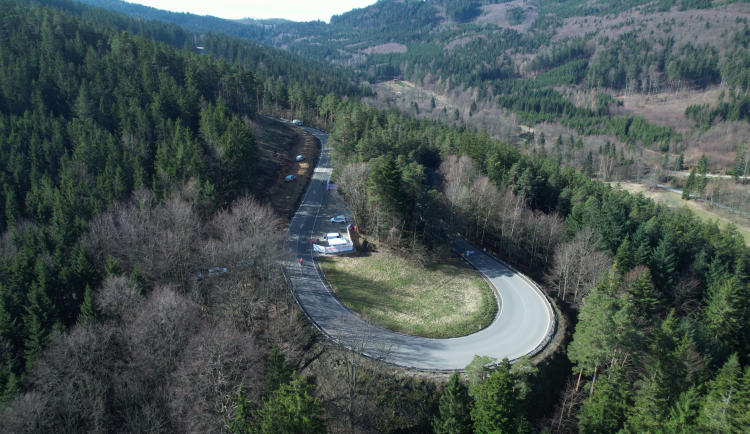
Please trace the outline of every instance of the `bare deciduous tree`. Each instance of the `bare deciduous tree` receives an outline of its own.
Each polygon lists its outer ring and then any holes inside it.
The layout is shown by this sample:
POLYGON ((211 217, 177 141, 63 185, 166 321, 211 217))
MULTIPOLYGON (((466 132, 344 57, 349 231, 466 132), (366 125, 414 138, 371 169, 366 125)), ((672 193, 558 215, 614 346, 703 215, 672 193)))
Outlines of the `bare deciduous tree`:
POLYGON ((370 202, 368 193, 367 184, 371 168, 369 163, 355 163, 345 166, 337 176, 337 182, 340 192, 348 204, 351 208, 354 220, 362 230, 366 232, 370 230, 371 220, 370 202))
POLYGON ((125 338, 131 353, 131 369, 135 369, 142 377, 152 379, 165 378, 176 366, 178 359, 188 340, 195 333, 199 326, 199 311, 197 307, 177 292, 173 287, 161 286, 154 289, 145 302, 139 307, 137 315, 125 328, 125 338))
POLYGON ((480 172, 470 157, 466 155, 459 157, 450 154, 441 164, 439 172, 443 179, 441 198, 445 204, 448 212, 448 224, 451 231, 454 232, 464 223, 462 213, 467 210, 470 193, 470 187, 480 172))
POLYGON ((260 204, 249 196, 236 201, 231 210, 218 213, 207 228, 211 239, 207 240, 203 248, 204 261, 212 261, 213 266, 224 264, 231 269, 231 273, 213 281, 202 283, 211 287, 208 296, 211 303, 222 306, 228 306, 232 315, 252 330, 256 328, 255 320, 260 314, 268 322, 269 307, 273 306, 278 312, 280 301, 288 290, 281 267, 288 255, 282 247, 285 236, 278 223, 278 219, 271 208, 260 204))
POLYGON ((119 323, 131 318, 142 301, 141 289, 131 283, 123 276, 111 276, 106 278, 100 291, 97 297, 97 304, 105 317, 119 323))
POLYGON ((576 390, 576 382, 575 378, 570 378, 567 382, 564 390, 562 390, 560 399, 552 415, 541 424, 552 433, 566 434, 578 432, 578 415, 581 406, 588 395, 583 388, 576 390))
POLYGON ((692 274, 684 274, 679 277, 678 281, 673 290, 674 305, 677 312, 688 316, 696 314, 700 306, 702 296, 700 288, 700 281, 692 274))
POLYGON ((231 324, 219 323, 212 326, 204 326, 197 335, 193 336, 187 344, 178 367, 172 374, 168 386, 169 406, 175 427, 179 432, 192 433, 223 432, 223 422, 231 413, 230 399, 236 396, 239 384, 242 384, 249 400, 258 402, 264 386, 265 370, 263 369, 266 356, 257 346, 251 335, 237 331, 231 324))
POLYGON ((0 432, 5 433, 17 433, 44 434, 48 433, 52 430, 54 422, 50 415, 49 397, 38 391, 30 391, 19 395, 14 399, 4 408, 0 422, 0 432))
POLYGON ((186 277, 197 272, 201 266, 199 262, 200 242, 203 235, 203 227, 197 213, 192 205, 179 199, 172 199, 160 206, 153 206, 153 200, 148 193, 134 195, 129 203, 115 204, 110 209, 93 219, 90 225, 90 231, 85 240, 86 246, 94 255, 100 267, 112 256, 124 270, 132 270, 137 267, 146 275, 158 282, 184 282, 186 277))
POLYGON ((565 229, 565 222, 557 213, 549 215, 544 215, 543 220, 543 231, 544 235, 543 244, 543 255, 544 271, 546 272, 555 250, 561 241, 562 241, 565 229))
POLYGON ((474 218, 476 222, 476 237, 482 245, 484 242, 485 235, 490 226, 493 216, 497 213, 499 205, 498 197, 499 197, 498 189, 492 184, 488 177, 484 176, 475 180, 472 186, 470 195, 473 213, 474 218))
POLYGON ((386 359, 398 343, 385 339, 380 329, 372 324, 357 317, 350 316, 338 319, 339 325, 335 329, 343 331, 335 337, 339 345, 335 347, 336 356, 339 361, 338 366, 334 367, 334 374, 342 380, 345 395, 342 398, 343 408, 348 424, 347 431, 353 434, 360 421, 368 412, 367 399, 371 389, 387 365, 378 361, 386 359))
POLYGON ((111 375, 122 368, 122 341, 115 327, 109 325, 87 324, 70 331, 54 335, 48 349, 40 359, 30 377, 31 391, 18 396, 3 413, 3 432, 108 432, 113 415, 111 411, 112 382, 111 375))
POLYGON ((590 228, 586 227, 578 232, 572 241, 562 244, 556 249, 552 266, 547 275, 547 282, 556 292, 559 299, 569 301, 572 305, 577 306, 611 265, 611 259, 597 248, 598 238, 590 228))

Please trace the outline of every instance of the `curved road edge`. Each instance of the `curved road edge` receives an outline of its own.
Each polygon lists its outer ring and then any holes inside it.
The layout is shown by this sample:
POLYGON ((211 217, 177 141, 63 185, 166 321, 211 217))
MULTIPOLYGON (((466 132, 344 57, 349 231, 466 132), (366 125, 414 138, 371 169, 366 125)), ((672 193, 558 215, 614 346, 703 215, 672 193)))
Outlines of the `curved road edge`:
MULTIPOLYGON (((533 281, 506 264, 487 254, 465 240, 459 241, 475 249, 476 255, 466 259, 495 287, 494 294, 501 306, 495 318, 489 326, 470 335, 447 339, 433 339, 407 335, 380 328, 367 323, 367 327, 376 328, 381 341, 399 342, 399 346, 384 359, 391 364, 411 369, 446 372, 456 369, 462 370, 477 354, 490 356, 501 360, 506 357, 513 361, 527 354, 536 355, 548 345, 556 331, 556 318, 554 309, 545 295, 533 281)), ((288 262, 285 272, 296 301, 311 323, 328 338, 340 344, 349 332, 341 327, 344 318, 348 327, 364 324, 365 320, 342 304, 321 276, 314 258, 310 240, 325 192, 324 184, 331 172, 326 145, 328 134, 308 127, 301 127, 321 141, 318 164, 287 230, 285 245, 291 247, 301 263, 288 262)), ((368 356, 380 359, 377 355, 365 352, 368 356)))
MULTIPOLYGON (((493 255, 481 252, 489 257, 502 266, 510 270, 521 278, 535 290, 539 296, 545 303, 547 307, 550 319, 550 323, 549 330, 545 339, 530 352, 526 355, 533 357, 541 353, 550 343, 554 338, 557 332, 558 317, 550 299, 544 291, 530 278, 511 265, 493 255)), ((460 237, 462 241, 480 251, 480 248, 472 242, 460 237)), ((517 361, 518 358, 510 360, 511 363, 517 361)), ((460 254, 460 252, 454 248, 455 251, 460 254)), ((466 259, 471 263, 470 258, 466 259)))

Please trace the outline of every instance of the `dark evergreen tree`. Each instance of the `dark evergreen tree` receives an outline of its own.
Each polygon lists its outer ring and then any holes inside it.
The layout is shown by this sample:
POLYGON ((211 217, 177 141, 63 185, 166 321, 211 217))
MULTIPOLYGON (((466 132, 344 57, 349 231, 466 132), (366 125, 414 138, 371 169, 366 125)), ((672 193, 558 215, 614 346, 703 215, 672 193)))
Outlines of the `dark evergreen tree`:
POLYGON ((635 282, 628 289, 628 294, 630 295, 636 314, 644 318, 649 319, 653 318, 654 313, 661 301, 660 300, 651 281, 651 274, 648 268, 645 268, 635 282))
POLYGON ((237 396, 232 398, 232 402, 236 405, 234 417, 229 420, 227 424, 228 431, 233 434, 247 434, 251 433, 253 429, 251 404, 247 399, 243 384, 240 384, 237 396))
POLYGON ((629 407, 629 395, 622 369, 614 368, 605 376, 598 376, 593 394, 582 405, 579 415, 579 432, 583 434, 617 433, 621 426, 626 412, 629 407))
POLYGON ((326 433, 326 426, 325 411, 320 400, 312 396, 313 386, 307 384, 306 380, 295 375, 291 381, 281 385, 279 389, 265 399, 262 406, 255 414, 256 426, 254 432, 265 434, 287 434, 298 433, 321 434, 326 433))
POLYGON ((689 200, 691 195, 694 190, 697 190, 698 185, 696 184, 700 182, 696 175, 696 168, 694 167, 691 171, 689 176, 683 187, 682 199, 689 200))
POLYGON ((268 372, 266 376, 266 383, 269 392, 273 392, 279 389, 283 385, 289 383, 292 379, 295 373, 294 368, 286 363, 286 357, 275 344, 269 357, 268 372))
POLYGON ((663 160, 662 158, 661 166, 662 170, 669 170, 670 166, 669 157, 669 153, 665 153, 663 160))
POLYGON ((92 290, 90 286, 87 285, 85 291, 84 299, 81 308, 77 321, 79 325, 85 324, 87 322, 94 321, 98 316, 98 312, 95 297, 92 290))
POLYGON ((746 287, 735 277, 725 273, 725 276, 714 281, 708 289, 708 300, 704 312, 704 323, 712 339, 734 349, 742 348, 745 340, 742 333, 747 329, 747 317, 746 310, 743 305, 747 295, 746 287))
POLYGON ((707 394, 699 420, 701 428, 709 432, 746 432, 750 427, 746 411, 750 403, 747 393, 748 387, 747 381, 750 377, 747 368, 744 375, 736 354, 732 354, 717 374, 715 378, 706 385, 707 394))
POLYGON ((683 170, 684 166, 684 154, 680 152, 674 162, 673 168, 676 172, 677 171, 683 170))
POLYGON ((677 260, 674 250, 673 239, 673 235, 669 232, 663 236, 657 247, 652 252, 650 260, 650 267, 654 284, 659 291, 667 291, 674 285, 676 272, 677 260))
POLYGON ((587 178, 592 176, 593 170, 593 166, 594 160, 593 153, 594 152, 590 151, 589 152, 584 160, 581 170, 581 174, 587 178))
POLYGON ((403 190, 401 186, 401 170, 393 159, 389 157, 385 157, 380 165, 371 173, 370 178, 371 186, 377 193, 377 198, 380 207, 388 213, 392 213, 399 216, 404 214, 406 209, 406 204, 403 190))
POLYGON ((440 401, 440 414, 433 419, 432 426, 436 434, 468 434, 472 433, 472 427, 470 415, 471 405, 471 399, 468 393, 468 388, 460 381, 460 375, 458 371, 454 371, 443 391, 440 401))
POLYGON ((637 265, 636 258, 636 252, 633 245, 630 240, 630 236, 628 234, 618 248, 615 258, 615 262, 617 263, 618 269, 621 273, 626 273, 637 265))
POLYGON ((738 147, 736 152, 735 163, 732 173, 735 179, 739 181, 746 182, 748 174, 748 169, 750 169, 750 151, 747 140, 743 140, 738 147))
POLYGON ((523 408, 514 387, 514 380, 510 370, 510 364, 506 358, 500 363, 483 384, 479 386, 475 396, 475 404, 471 411, 471 417, 474 427, 474 432, 478 434, 511 433, 528 433, 532 432, 530 424, 526 420, 523 408))

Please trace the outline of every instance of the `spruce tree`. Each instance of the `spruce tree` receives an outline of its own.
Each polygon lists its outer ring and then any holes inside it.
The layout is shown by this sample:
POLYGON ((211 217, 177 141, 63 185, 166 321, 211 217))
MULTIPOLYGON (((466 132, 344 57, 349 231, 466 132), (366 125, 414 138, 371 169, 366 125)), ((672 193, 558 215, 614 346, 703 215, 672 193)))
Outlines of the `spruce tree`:
POLYGON ((683 187, 682 199, 689 200, 693 190, 696 189, 696 184, 699 180, 697 179, 695 166, 691 171, 689 176, 683 187))
POLYGON ((666 291, 672 288, 674 284, 677 262, 672 241, 673 237, 670 233, 666 233, 663 237, 658 245, 651 255, 650 267, 652 274, 654 284, 659 291, 666 291))
POLYGON ((594 392, 581 408, 579 415, 579 433, 584 434, 616 433, 621 424, 629 405, 628 398, 627 382, 621 369, 614 368, 609 371, 607 376, 602 375, 598 378, 594 392))
POLYGON ((48 339, 52 326, 54 318, 54 306, 45 290, 40 284, 34 283, 28 295, 29 304, 26 309, 29 314, 24 317, 24 322, 26 330, 25 352, 27 365, 27 369, 31 368, 37 357, 46 347, 48 339))
POLYGON ((465 367, 465 372, 467 376, 469 389, 469 393, 473 396, 476 389, 479 386, 484 382, 490 373, 489 364, 494 363, 497 359, 492 357, 475 355, 471 363, 465 367))
POLYGON ((295 371, 291 366, 286 363, 286 356, 280 350, 277 345, 274 345, 268 361, 268 373, 266 377, 266 382, 269 392, 273 392, 279 389, 282 385, 287 383, 292 380, 295 371))
POLYGON ((20 345, 23 340, 22 329, 22 324, 19 324, 19 318, 22 309, 19 298, 12 292, 12 285, 0 283, 0 337, 14 345, 20 345))
POLYGON ((676 171, 681 171, 684 167, 684 154, 680 153, 675 160, 673 165, 673 169, 676 171))
POLYGON ((379 202, 381 208, 391 213, 401 216, 405 211, 406 205, 402 183, 402 173, 395 160, 390 157, 385 157, 381 165, 371 172, 370 179, 370 185, 379 202))
POLYGON ((136 265, 128 277, 128 281, 132 288, 136 288, 140 290, 141 294, 144 294, 149 291, 150 286, 148 278, 141 270, 139 266, 136 265))
POLYGON ((73 111, 78 118, 83 121, 90 121, 95 116, 96 106, 89 93, 89 87, 86 79, 83 79, 79 88, 79 92, 74 106, 73 111))
POLYGON ((718 254, 715 255, 709 266, 707 271, 705 274, 705 283, 706 287, 710 287, 716 282, 725 277, 725 275, 728 271, 729 264, 722 260, 718 254))
POLYGON ((254 432, 261 434, 293 434, 297 433, 316 434, 326 434, 326 422, 325 413, 322 403, 316 398, 311 395, 313 386, 307 384, 306 380, 295 374, 291 381, 281 385, 279 389, 264 400, 263 405, 255 414, 257 424, 254 432))
POLYGON ((84 299, 81 308, 80 312, 77 319, 78 324, 83 324, 87 322, 95 320, 98 316, 98 310, 97 310, 95 298, 90 286, 86 284, 84 299))
POLYGON ((439 415, 434 418, 432 424, 435 434, 472 434, 472 427, 470 413, 471 399, 469 396, 467 386, 462 383, 460 379, 460 375, 458 371, 454 371, 448 383, 443 390, 439 406, 439 415))
POLYGON ((716 280, 708 289, 708 301, 704 311, 704 323, 712 339, 734 348, 741 348, 740 334, 747 328, 746 321, 746 310, 745 305, 747 292, 745 286, 734 277, 727 274, 722 278, 716 280))
POLYGON ((583 163, 581 170, 581 174, 587 178, 591 177, 591 175, 593 171, 593 152, 589 151, 583 163))
POLYGON ((123 274, 123 270, 119 265, 116 259, 109 255, 107 258, 105 266, 105 271, 109 276, 114 277, 119 276, 123 274))
POLYGON ((707 167, 708 163, 706 155, 704 153, 699 161, 697 168, 698 173, 700 177, 695 179, 695 183, 693 189, 699 193, 700 195, 704 194, 707 183, 707 178, 706 176, 708 168, 707 167))
POLYGON ((670 162, 669 161, 669 153, 667 152, 662 160, 661 164, 661 168, 664 170, 668 170, 670 162))
POLYGON ((471 411, 471 417, 474 427, 474 434, 521 433, 531 432, 531 427, 525 417, 523 408, 514 387, 514 380, 510 370, 510 365, 507 359, 504 360, 478 389, 475 395, 475 402, 474 407, 471 411))
POLYGON ((748 147, 748 141, 744 140, 738 147, 736 154, 735 163, 732 174, 736 180, 740 180, 744 183, 747 180, 748 170, 750 167, 750 150, 748 147))
POLYGON ((707 157, 705 153, 703 153, 698 163, 697 167, 697 171, 699 175, 706 175, 708 170, 707 166, 708 164, 707 157))
POLYGON ((634 403, 630 409, 628 419, 626 424, 627 432, 648 433, 663 432, 662 425, 667 416, 668 406, 663 393, 662 384, 662 374, 661 370, 656 370, 655 372, 651 372, 649 378, 641 380, 638 384, 638 388, 635 392, 634 403))
POLYGON ((747 391, 748 384, 744 384, 747 379, 747 375, 744 376, 736 353, 732 354, 717 374, 715 378, 707 384, 706 389, 708 391, 702 413, 699 419, 700 424, 706 432, 720 432, 724 433, 737 432, 747 432, 749 426, 743 424, 743 416, 747 413, 749 403, 747 393, 741 393, 747 391))
POLYGON ((652 251, 650 247, 644 243, 641 243, 635 251, 634 262, 635 265, 648 265, 650 256, 652 251))
POLYGON ((625 274, 636 266, 636 252, 633 245, 630 240, 630 236, 627 234, 617 251, 615 258, 615 260, 621 273, 625 274))
POLYGON ((628 293, 630 296, 637 315, 650 319, 653 313, 660 301, 655 292, 654 287, 651 281, 651 274, 648 268, 645 268, 637 279, 628 289, 628 293))
POLYGON ((6 186, 5 195, 5 207, 6 227, 11 228, 16 225, 16 220, 20 212, 16 195, 15 191, 13 189, 6 186))
POLYGON ((697 420, 700 414, 700 406, 701 402, 699 393, 695 387, 692 387, 681 394, 670 411, 669 417, 665 424, 665 432, 688 433, 697 431, 697 420))
POLYGON ((233 434, 249 434, 252 427, 251 420, 251 413, 250 404, 246 397, 244 386, 240 384, 237 396, 230 400, 236 405, 235 416, 228 421, 227 427, 229 432, 233 434))

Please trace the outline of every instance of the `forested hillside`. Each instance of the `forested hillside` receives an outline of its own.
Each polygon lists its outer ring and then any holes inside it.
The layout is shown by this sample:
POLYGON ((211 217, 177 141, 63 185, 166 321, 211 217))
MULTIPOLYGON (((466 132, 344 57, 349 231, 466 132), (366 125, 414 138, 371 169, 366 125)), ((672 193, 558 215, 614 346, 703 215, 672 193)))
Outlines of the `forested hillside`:
MULTIPOLYGON (((747 5, 685 0, 630 1, 384 1, 319 23, 226 24, 230 35, 221 34, 223 22, 180 14, 166 15, 192 28, 133 18, 78 3, 0 1, 0 383, 2 432, 498 432, 610 433, 743 432, 750 430, 750 315, 747 311, 750 251, 734 227, 700 221, 686 209, 675 211, 592 178, 638 177, 640 153, 660 151, 681 156, 663 165, 682 170, 689 145, 721 124, 721 136, 747 119, 747 5), (404 372, 329 342, 312 328, 288 289, 295 271, 283 268, 285 235, 271 209, 248 196, 256 181, 258 113, 300 119, 329 132, 333 177, 363 236, 421 265, 438 261, 449 251, 441 235, 459 233, 536 280, 558 306, 564 331, 543 360, 503 362, 490 371, 483 355, 448 382, 404 372), (453 102, 470 95, 469 118, 493 107, 535 127, 522 146, 499 141, 447 111, 434 117, 373 107, 379 99, 363 81, 389 80, 396 75, 453 102), (687 109, 688 126, 633 110, 633 99, 720 89, 722 98, 687 109), (287 49, 287 53, 246 39, 250 37, 287 49), (551 124, 566 131, 546 137, 551 124), (607 139, 595 148, 591 136, 607 139)), ((710 163, 707 156, 698 162, 690 185, 705 189, 710 163)), ((145 9, 106 3, 136 16, 145 9)), ((738 151, 738 168, 748 153, 746 145, 738 151)), ((167 19, 163 12, 151 10, 149 18, 167 19)))
MULTIPOLYGON (((539 125, 561 125, 594 141, 617 139, 618 146, 656 151, 644 156, 643 164, 656 170, 664 154, 681 155, 687 167, 695 166, 703 153, 707 153, 711 171, 731 170, 733 161, 724 154, 734 152, 748 128, 746 69, 748 8, 744 2, 650 0, 608 1, 540 1, 452 0, 408 1, 382 0, 370 6, 331 17, 330 23, 244 20, 245 31, 234 21, 170 13, 114 0, 100 5, 139 16, 184 24, 195 30, 213 29, 252 39, 310 58, 341 66, 369 84, 400 78, 431 92, 462 113, 457 119, 490 129, 495 137, 506 138, 498 124, 514 125, 517 121, 539 125), (610 94, 619 105, 604 116, 590 117, 584 109, 601 110, 600 94, 610 94), (653 125, 663 130, 634 135, 621 134, 629 129, 630 118, 648 130, 653 125), (515 101, 533 90, 534 104, 519 104, 515 101), (722 137, 710 131, 719 129, 729 132, 722 137)), ((406 104, 398 105, 394 95, 378 94, 378 109, 395 103, 402 112, 435 118, 439 116, 406 104)))
POLYGON ((5 232, 2 265, 2 339, 11 347, 5 354, 3 386, 16 387, 11 382, 32 365, 52 332, 74 325, 92 290, 100 286, 103 275, 95 268, 91 254, 79 241, 87 229, 87 222, 116 202, 128 199, 135 190, 150 189, 159 201, 189 182, 216 206, 229 203, 254 185, 255 148, 252 130, 241 117, 255 112, 254 77, 250 72, 137 36, 76 19, 55 10, 21 6, 7 0, 0 5, 3 23, 0 116, 3 215, 0 221, 5 232))
MULTIPOLYGON (((96 241, 84 240, 94 229, 91 222, 114 206, 137 196, 143 212, 164 212, 150 220, 150 231, 138 235, 162 245, 151 249, 170 255, 181 223, 206 221, 217 209, 226 208, 254 187, 257 158, 253 123, 258 104, 279 115, 318 114, 319 96, 334 89, 344 95, 356 90, 339 75, 330 75, 306 62, 295 62, 289 54, 272 56, 269 48, 209 35, 226 50, 215 57, 197 55, 191 45, 181 50, 188 34, 177 26, 141 21, 88 7, 58 1, 62 10, 74 12, 77 17, 49 8, 6 1, 0 2, 0 57, 0 142, 2 258, 0 262, 0 339, 2 343, 2 399, 10 400, 55 335, 95 315, 95 297, 106 278, 124 276, 143 291, 165 281, 181 287, 188 276, 200 272, 208 265, 192 254, 176 260, 147 254, 132 261, 118 248, 103 249, 96 241), (257 58, 267 65, 256 73, 246 66, 258 67, 257 58), (186 206, 192 216, 181 221, 186 206), (159 269, 151 260, 168 267, 159 269), (274 74, 268 80, 262 71, 274 74)), ((323 124, 327 116, 324 109, 319 116, 323 124)))
MULTIPOLYGON (((567 374, 554 374, 555 368, 544 365, 514 399, 522 399, 524 409, 507 409, 509 432, 521 432, 529 414, 539 430, 558 432, 743 432, 750 428, 743 415, 748 407, 747 329, 750 321, 745 309, 750 281, 746 270, 750 251, 734 228, 702 223, 686 209, 675 212, 646 199, 589 179, 590 166, 578 172, 543 154, 524 155, 513 147, 472 131, 403 118, 394 112, 380 112, 345 103, 329 140, 337 170, 337 184, 351 205, 360 229, 386 243, 396 243, 428 258, 440 243, 428 228, 447 225, 452 232, 460 232, 503 259, 546 284, 546 290, 564 310, 574 329, 563 360, 555 359, 555 367, 571 369, 567 374), (426 166, 442 175, 442 188, 426 194, 421 190, 426 166), (548 399, 551 387, 557 390, 555 399, 548 399)), ((442 403, 436 421, 456 420, 463 413, 465 426, 474 426, 474 432, 487 432, 480 411, 456 410, 472 401, 453 389, 450 403, 442 403)), ((498 393, 511 393, 509 385, 499 387, 498 393)), ((497 374, 500 379, 509 374, 502 367, 497 374)), ((479 406, 483 395, 474 395, 479 406)))

